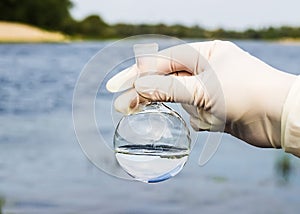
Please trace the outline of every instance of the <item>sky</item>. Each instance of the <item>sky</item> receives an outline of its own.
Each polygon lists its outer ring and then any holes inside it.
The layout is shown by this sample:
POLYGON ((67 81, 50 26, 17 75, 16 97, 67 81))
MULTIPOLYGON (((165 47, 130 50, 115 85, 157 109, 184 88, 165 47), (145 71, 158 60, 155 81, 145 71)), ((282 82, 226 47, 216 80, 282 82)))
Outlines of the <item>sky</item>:
POLYGON ((177 24, 183 24, 188 26, 197 25, 207 28, 213 29, 221 27, 226 29, 241 30, 249 28, 258 28, 272 26, 290 25, 291 26, 300 26, 300 0, 210 0, 150 0, 148 1, 142 0, 70 0, 75 4, 71 12, 74 18, 79 20, 91 14, 96 14, 101 16, 104 20, 110 24, 121 22, 130 23, 154 23, 177 24))

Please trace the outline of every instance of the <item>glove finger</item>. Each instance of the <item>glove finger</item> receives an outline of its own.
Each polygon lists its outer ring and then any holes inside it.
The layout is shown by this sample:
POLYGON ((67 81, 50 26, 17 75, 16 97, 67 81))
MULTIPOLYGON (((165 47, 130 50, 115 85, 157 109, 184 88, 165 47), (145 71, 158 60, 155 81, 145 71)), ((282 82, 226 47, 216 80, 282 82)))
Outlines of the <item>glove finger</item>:
MULTIPOLYGON (((207 60, 210 56, 211 52, 214 42, 198 42, 200 43, 186 44, 171 47, 160 51, 157 55, 157 74, 166 75, 170 74, 177 73, 177 75, 195 75, 200 73, 207 69, 208 64, 207 60), (179 73, 184 72, 184 74, 179 73), (204 54, 204 56, 201 55, 204 54)), ((139 71, 136 65, 133 66, 122 71, 113 77, 107 82, 106 86, 108 90, 112 92, 116 92, 126 90, 134 86, 133 84, 137 77, 139 71)))
POLYGON ((200 107, 205 107, 205 100, 207 98, 202 82, 198 76, 177 76, 171 75, 167 76, 155 75, 150 75, 152 76, 147 76, 139 78, 135 83, 135 88, 140 95, 152 101, 169 102, 175 102, 184 103, 200 107))
POLYGON ((211 126, 211 125, 207 120, 206 122, 207 115, 206 117, 202 117, 205 115, 203 111, 197 107, 192 105, 186 104, 182 104, 183 109, 189 113, 190 117, 190 124, 195 131, 203 131, 210 130, 211 126))
POLYGON ((134 65, 120 72, 114 76, 107 82, 106 87, 110 92, 117 92, 126 90, 134 86, 133 85, 133 84, 137 77, 138 71, 136 65, 134 65))
POLYGON ((139 95, 134 89, 131 89, 124 92, 116 98, 114 102, 114 106, 117 111, 122 113, 125 114, 131 114, 131 113, 140 111, 141 107, 145 104, 149 102, 149 101, 139 95))
POLYGON ((180 71, 184 71, 189 73, 192 75, 196 75, 200 73, 205 70, 208 65, 207 58, 210 55, 206 53, 211 49, 213 42, 200 42, 194 43, 184 44, 165 49, 159 52, 157 62, 157 67, 158 71, 164 74, 169 74, 180 71), (205 52, 205 56, 201 55, 205 52))
POLYGON ((182 106, 186 112, 187 111, 190 115, 190 124, 195 131, 224 131, 224 122, 213 114, 213 113, 209 111, 203 110, 203 108, 198 108, 198 107, 186 104, 182 104, 182 106))

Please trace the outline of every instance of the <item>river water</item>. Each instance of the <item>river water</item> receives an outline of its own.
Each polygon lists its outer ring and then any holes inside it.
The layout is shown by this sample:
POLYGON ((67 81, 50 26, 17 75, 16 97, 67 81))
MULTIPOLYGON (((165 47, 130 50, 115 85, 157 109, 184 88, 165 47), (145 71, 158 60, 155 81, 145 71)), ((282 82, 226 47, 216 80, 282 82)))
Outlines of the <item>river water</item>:
MULTIPOLYGON (((72 98, 76 80, 87 61, 110 41, 103 42, 80 42, 64 44, 0 44, 0 203, 3 213, 184 213, 297 213, 300 209, 300 160, 290 155, 285 155, 279 150, 254 148, 226 134, 222 139, 221 145, 215 156, 203 167, 198 166, 197 161, 200 152, 198 146, 207 133, 200 135, 193 154, 181 173, 171 180, 156 184, 147 184, 119 179, 106 174, 98 169, 88 161, 77 142, 73 128, 72 117, 72 98), (292 169, 283 177, 277 166, 283 158, 287 159, 292 169)), ((275 67, 294 74, 300 74, 300 46, 296 44, 285 44, 251 41, 235 41, 238 45, 275 67)), ((107 135, 112 135, 113 129, 107 131, 107 135)))

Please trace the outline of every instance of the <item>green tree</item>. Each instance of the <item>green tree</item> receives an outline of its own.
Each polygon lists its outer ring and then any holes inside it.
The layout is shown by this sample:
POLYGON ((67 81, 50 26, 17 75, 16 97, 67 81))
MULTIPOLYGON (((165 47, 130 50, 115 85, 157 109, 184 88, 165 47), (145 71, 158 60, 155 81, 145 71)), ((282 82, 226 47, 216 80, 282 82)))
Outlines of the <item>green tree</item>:
POLYGON ((108 26, 108 24, 103 21, 102 18, 97 15, 90 15, 80 22, 78 24, 78 32, 89 37, 97 38, 101 37, 105 37, 107 36, 106 34, 108 26))
POLYGON ((0 0, 0 20, 13 21, 23 22, 45 28, 50 29, 56 30, 60 30, 65 24, 66 20, 72 19, 69 10, 72 6, 71 0, 10 0, 0 0))

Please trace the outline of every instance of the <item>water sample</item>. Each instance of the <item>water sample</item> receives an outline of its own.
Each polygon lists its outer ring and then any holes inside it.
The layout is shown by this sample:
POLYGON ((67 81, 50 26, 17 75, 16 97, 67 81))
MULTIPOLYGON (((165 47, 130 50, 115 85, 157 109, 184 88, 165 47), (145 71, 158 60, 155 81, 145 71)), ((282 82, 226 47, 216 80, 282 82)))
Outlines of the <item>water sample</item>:
MULTIPOLYGON (((121 167, 131 176, 136 180, 148 183, 153 183, 163 181, 172 177, 180 172, 187 160, 189 155, 191 142, 189 129, 187 127, 185 122, 178 113, 161 103, 154 102, 147 105, 139 112, 124 116, 119 122, 116 128, 114 138, 114 145, 116 158, 121 167)), ((154 73, 156 69, 155 57, 152 56, 157 53, 158 48, 157 44, 148 44, 144 45, 135 45, 135 52, 138 68, 148 73, 154 73), (144 66, 139 68, 139 64, 144 66)))

